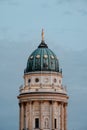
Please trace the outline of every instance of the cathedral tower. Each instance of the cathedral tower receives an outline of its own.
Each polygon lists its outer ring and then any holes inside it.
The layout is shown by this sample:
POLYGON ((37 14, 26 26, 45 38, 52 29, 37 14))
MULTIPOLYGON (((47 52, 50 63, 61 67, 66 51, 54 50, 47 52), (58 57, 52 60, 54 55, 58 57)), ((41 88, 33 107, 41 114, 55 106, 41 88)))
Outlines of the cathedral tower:
POLYGON ((56 56, 53 51, 49 49, 47 44, 45 43, 44 38, 44 33, 42 29, 42 40, 40 44, 37 49, 33 52, 31 54, 28 59, 26 68, 24 71, 24 85, 20 87, 20 93, 18 97, 19 101, 19 130, 67 130, 67 108, 68 98, 66 90, 62 84, 62 72, 59 68, 59 60, 56 56))

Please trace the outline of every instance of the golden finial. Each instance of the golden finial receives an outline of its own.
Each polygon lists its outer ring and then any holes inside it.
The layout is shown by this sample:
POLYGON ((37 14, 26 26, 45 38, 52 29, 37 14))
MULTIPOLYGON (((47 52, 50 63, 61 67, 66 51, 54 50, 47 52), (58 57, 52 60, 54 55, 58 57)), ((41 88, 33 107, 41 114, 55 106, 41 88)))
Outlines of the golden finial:
POLYGON ((44 30, 42 28, 42 35, 41 33, 42 37, 42 41, 44 41, 44 30))

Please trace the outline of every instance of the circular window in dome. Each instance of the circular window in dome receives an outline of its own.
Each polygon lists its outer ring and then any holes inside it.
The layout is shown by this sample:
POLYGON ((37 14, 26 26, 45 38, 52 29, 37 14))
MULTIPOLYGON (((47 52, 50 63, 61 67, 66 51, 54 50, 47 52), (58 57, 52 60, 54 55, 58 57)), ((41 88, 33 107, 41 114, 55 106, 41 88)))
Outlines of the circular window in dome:
POLYGON ((51 58, 54 59, 54 57, 55 56, 51 55, 51 58))
POLYGON ((37 55, 36 58, 40 58, 40 55, 37 55))
POLYGON ((55 79, 54 77, 54 83, 58 82, 57 81, 56 77, 55 79))
POLYGON ((29 79, 28 82, 29 84, 31 81, 31 79, 29 79))
POLYGON ((44 58, 47 59, 48 57, 48 55, 44 55, 44 58))
POLYGON ((35 82, 39 82, 39 78, 37 78, 36 77, 35 82))
POLYGON ((30 59, 33 59, 33 56, 31 56, 30 59))

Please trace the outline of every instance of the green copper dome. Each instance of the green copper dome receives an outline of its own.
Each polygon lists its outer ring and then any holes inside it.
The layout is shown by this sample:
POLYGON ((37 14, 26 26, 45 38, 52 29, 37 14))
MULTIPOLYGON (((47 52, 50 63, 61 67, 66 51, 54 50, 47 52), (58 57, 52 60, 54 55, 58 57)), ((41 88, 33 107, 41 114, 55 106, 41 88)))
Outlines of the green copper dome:
POLYGON ((59 72, 59 62, 55 54, 48 48, 47 43, 46 45, 43 39, 43 31, 42 33, 42 39, 41 43, 38 47, 29 57, 27 62, 27 66, 24 72, 25 73, 37 71, 50 71, 59 72))
POLYGON ((52 71, 59 72, 59 64, 58 60, 56 56, 48 47, 44 42, 43 40, 40 45, 38 47, 29 57, 27 62, 27 66, 25 70, 25 73, 36 71, 52 71))

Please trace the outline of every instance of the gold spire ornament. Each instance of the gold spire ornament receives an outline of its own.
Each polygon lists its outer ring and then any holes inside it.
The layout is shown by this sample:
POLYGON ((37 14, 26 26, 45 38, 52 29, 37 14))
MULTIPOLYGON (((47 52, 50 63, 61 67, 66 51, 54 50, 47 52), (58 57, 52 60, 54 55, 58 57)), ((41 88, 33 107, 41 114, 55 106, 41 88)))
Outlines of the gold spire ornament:
POLYGON ((44 41, 44 30, 42 28, 42 35, 41 33, 42 37, 42 41, 44 41))

